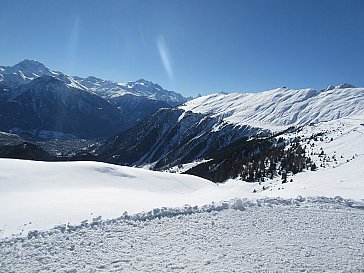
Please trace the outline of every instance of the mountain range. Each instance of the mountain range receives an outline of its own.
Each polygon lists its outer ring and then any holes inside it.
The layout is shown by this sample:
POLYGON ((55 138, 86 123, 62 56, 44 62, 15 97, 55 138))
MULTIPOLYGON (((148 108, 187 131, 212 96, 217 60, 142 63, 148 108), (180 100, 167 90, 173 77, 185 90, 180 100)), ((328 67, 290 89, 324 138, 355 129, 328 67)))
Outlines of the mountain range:
MULTIPOLYGON (((180 170, 218 182, 231 178, 240 177, 247 181, 256 181, 280 175, 285 182, 285 173, 296 173, 308 169, 315 170, 318 166, 307 152, 307 139, 328 133, 321 130, 301 139, 293 136, 306 128, 322 123, 336 121, 338 127, 342 119, 364 115, 364 88, 357 88, 348 83, 319 90, 309 88, 296 90, 283 87, 258 93, 218 93, 191 99, 174 92, 165 90, 157 84, 142 79, 135 82, 117 83, 93 77, 82 78, 51 70, 36 61, 25 60, 12 67, 0 66, 0 130, 17 134, 27 139, 70 139, 70 142, 43 142, 23 146, 17 137, 13 147, 0 149, 0 156, 23 158, 29 156, 35 160, 37 155, 54 160, 96 160, 120 165, 135 166, 158 170, 180 170), (79 142, 79 138, 92 139, 97 141, 79 142), (43 147, 49 155, 42 152, 43 147), (60 149, 68 153, 59 153, 60 149)), ((3 134, 6 143, 13 136, 3 134)))
POLYGON ((14 132, 37 138, 48 137, 68 137, 72 136, 88 138, 103 137, 108 136, 126 129, 134 125, 148 115, 161 108, 169 108, 187 101, 181 94, 163 89, 160 85, 141 79, 135 82, 119 83, 100 79, 92 76, 85 78, 70 76, 58 71, 51 70, 41 63, 33 60, 25 60, 13 66, 0 66, 0 130, 14 132))

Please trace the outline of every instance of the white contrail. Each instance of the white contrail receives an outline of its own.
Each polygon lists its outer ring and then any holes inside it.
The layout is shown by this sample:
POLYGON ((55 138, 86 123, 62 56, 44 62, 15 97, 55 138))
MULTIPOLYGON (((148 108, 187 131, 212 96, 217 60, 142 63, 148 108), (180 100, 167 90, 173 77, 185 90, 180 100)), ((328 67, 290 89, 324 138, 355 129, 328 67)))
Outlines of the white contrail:
POLYGON ((167 46, 164 39, 162 35, 160 35, 157 40, 157 44, 160 56, 165 69, 170 80, 174 80, 174 76, 172 66, 171 58, 169 54, 167 46))
POLYGON ((79 17, 76 17, 71 30, 70 33, 67 45, 67 61, 68 65, 69 73, 71 73, 73 69, 75 59, 76 51, 78 45, 79 35, 80 30, 79 29, 79 17))

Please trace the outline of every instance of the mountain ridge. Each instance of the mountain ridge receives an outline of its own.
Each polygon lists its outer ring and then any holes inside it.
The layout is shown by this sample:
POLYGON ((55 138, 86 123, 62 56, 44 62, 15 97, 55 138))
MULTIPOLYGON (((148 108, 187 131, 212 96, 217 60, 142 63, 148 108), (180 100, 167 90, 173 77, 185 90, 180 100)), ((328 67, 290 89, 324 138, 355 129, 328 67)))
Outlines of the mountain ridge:
POLYGON ((130 94, 148 97, 150 99, 158 100, 166 102, 173 106, 180 104, 192 98, 187 98, 176 92, 164 89, 159 85, 152 82, 141 79, 124 83, 118 83, 110 80, 106 80, 93 76, 89 76, 85 78, 67 75, 61 72, 49 69, 43 64, 38 61, 26 59, 12 66, 0 66, 0 82, 2 82, 11 88, 16 88, 21 84, 28 83, 38 77, 46 75, 49 76, 53 76, 65 82, 71 86, 77 88, 93 93, 106 99, 114 97, 122 96, 126 94, 130 94))
POLYGON ((355 88, 348 84, 344 84, 335 87, 326 89, 319 91, 311 88, 295 90, 284 87, 266 91, 259 93, 217 93, 197 98, 188 102, 178 107, 183 110, 212 116, 234 125, 243 125, 248 124, 268 129, 279 130, 287 126, 298 126, 312 123, 332 120, 364 112, 364 88, 355 88))

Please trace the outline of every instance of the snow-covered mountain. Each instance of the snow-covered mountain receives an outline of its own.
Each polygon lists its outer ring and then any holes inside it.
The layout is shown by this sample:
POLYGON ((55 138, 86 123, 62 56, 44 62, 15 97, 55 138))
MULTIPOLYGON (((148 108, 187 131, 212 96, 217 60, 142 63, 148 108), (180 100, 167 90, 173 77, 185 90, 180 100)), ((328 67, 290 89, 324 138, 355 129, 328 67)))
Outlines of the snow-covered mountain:
MULTIPOLYGON (((97 151, 102 159, 110 163, 133 165, 142 165, 149 164, 156 169, 163 169, 210 157, 219 151, 223 152, 225 147, 232 150, 237 144, 234 142, 246 143, 248 137, 267 137, 265 149, 269 149, 270 145, 276 145, 270 139, 271 135, 284 131, 293 126, 297 127, 314 123, 339 119, 359 114, 364 112, 364 88, 356 88, 346 84, 319 91, 311 89, 293 90, 286 88, 281 88, 259 93, 248 93, 214 94, 194 99, 174 109, 163 109, 150 116, 135 127, 107 140, 97 151)), ((254 149, 250 152, 254 153, 254 149)))
POLYGON ((144 119, 149 115, 153 113, 162 108, 171 108, 171 105, 163 101, 151 99, 147 97, 143 96, 138 96, 131 94, 125 94, 125 95, 109 98, 108 101, 113 105, 118 108, 123 119, 127 127, 132 127, 136 125, 136 124, 144 119))
POLYGON ((227 94, 221 93, 200 97, 190 101, 179 107, 185 111, 189 111, 206 115, 220 119, 230 124, 241 125, 250 125, 275 130, 284 128, 287 126, 296 126, 325 121, 333 120, 364 112, 364 88, 356 88, 348 84, 336 86, 330 86, 323 90, 319 91, 312 89, 305 89, 295 90, 284 87, 259 93, 233 93, 227 94))
POLYGON ((61 72, 51 70, 41 63, 35 60, 28 60, 26 59, 13 66, 0 66, 0 80, 3 84, 12 89, 17 87, 23 84, 27 84, 33 80, 43 76, 51 76, 56 78, 62 81, 71 87, 77 88, 83 90, 85 90, 84 86, 80 85, 73 77, 66 75, 61 72))
POLYGON ((306 171, 289 177, 293 181, 283 184, 278 177, 271 180, 247 183, 237 179, 218 185, 194 176, 156 172, 95 162, 55 163, 0 159, 0 204, 4 209, 0 210, 0 270, 6 272, 17 272, 26 268, 32 271, 54 271, 75 272, 80 271, 101 272, 126 271, 157 272, 163 271, 180 272, 226 271, 227 266, 234 271, 286 271, 299 271, 320 272, 324 271, 361 272, 363 267, 362 256, 363 243, 362 232, 364 221, 363 203, 364 191, 363 175, 364 153, 364 116, 351 117, 304 127, 301 131, 285 134, 284 138, 300 138, 307 143, 309 153, 313 153, 313 159, 322 165, 315 171, 306 171))
POLYGON ((186 102, 190 98, 185 98, 180 94, 173 91, 169 91, 164 89, 159 85, 143 79, 134 82, 122 83, 113 82, 109 80, 105 80, 91 76, 84 78, 76 76, 70 76, 58 71, 51 70, 41 63, 35 60, 24 60, 13 66, 0 66, 0 82, 2 82, 12 89, 22 84, 27 83, 38 77, 46 75, 55 77, 63 81, 70 86, 76 88, 90 92, 107 99, 122 96, 126 94, 130 94, 138 96, 143 96, 149 99, 163 101, 173 106, 186 102))
MULTIPOLYGON (((42 64, 34 60, 23 60, 23 61, 13 66, 0 66, 0 82, 1 82, 11 88, 15 88, 22 84, 27 83, 36 78, 41 76, 48 75, 52 75, 52 72, 42 64)), ((54 72, 55 75, 58 72, 54 72)))

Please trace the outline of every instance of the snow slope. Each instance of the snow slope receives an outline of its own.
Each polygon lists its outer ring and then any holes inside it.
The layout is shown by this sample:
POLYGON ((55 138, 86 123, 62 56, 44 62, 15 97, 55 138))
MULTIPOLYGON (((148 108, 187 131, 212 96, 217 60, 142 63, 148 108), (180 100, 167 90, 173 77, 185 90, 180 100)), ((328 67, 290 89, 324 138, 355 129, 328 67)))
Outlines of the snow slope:
POLYGON ((334 87, 330 87, 324 90, 318 91, 311 89, 307 89, 295 90, 284 87, 259 93, 228 93, 230 94, 219 93, 201 97, 195 99, 187 102, 178 108, 196 113, 207 114, 221 119, 226 122, 241 125, 247 125, 270 129, 281 129, 287 126, 296 125, 305 125, 311 123, 333 120, 357 114, 364 113, 364 88, 354 88, 349 85, 342 85, 334 87))

